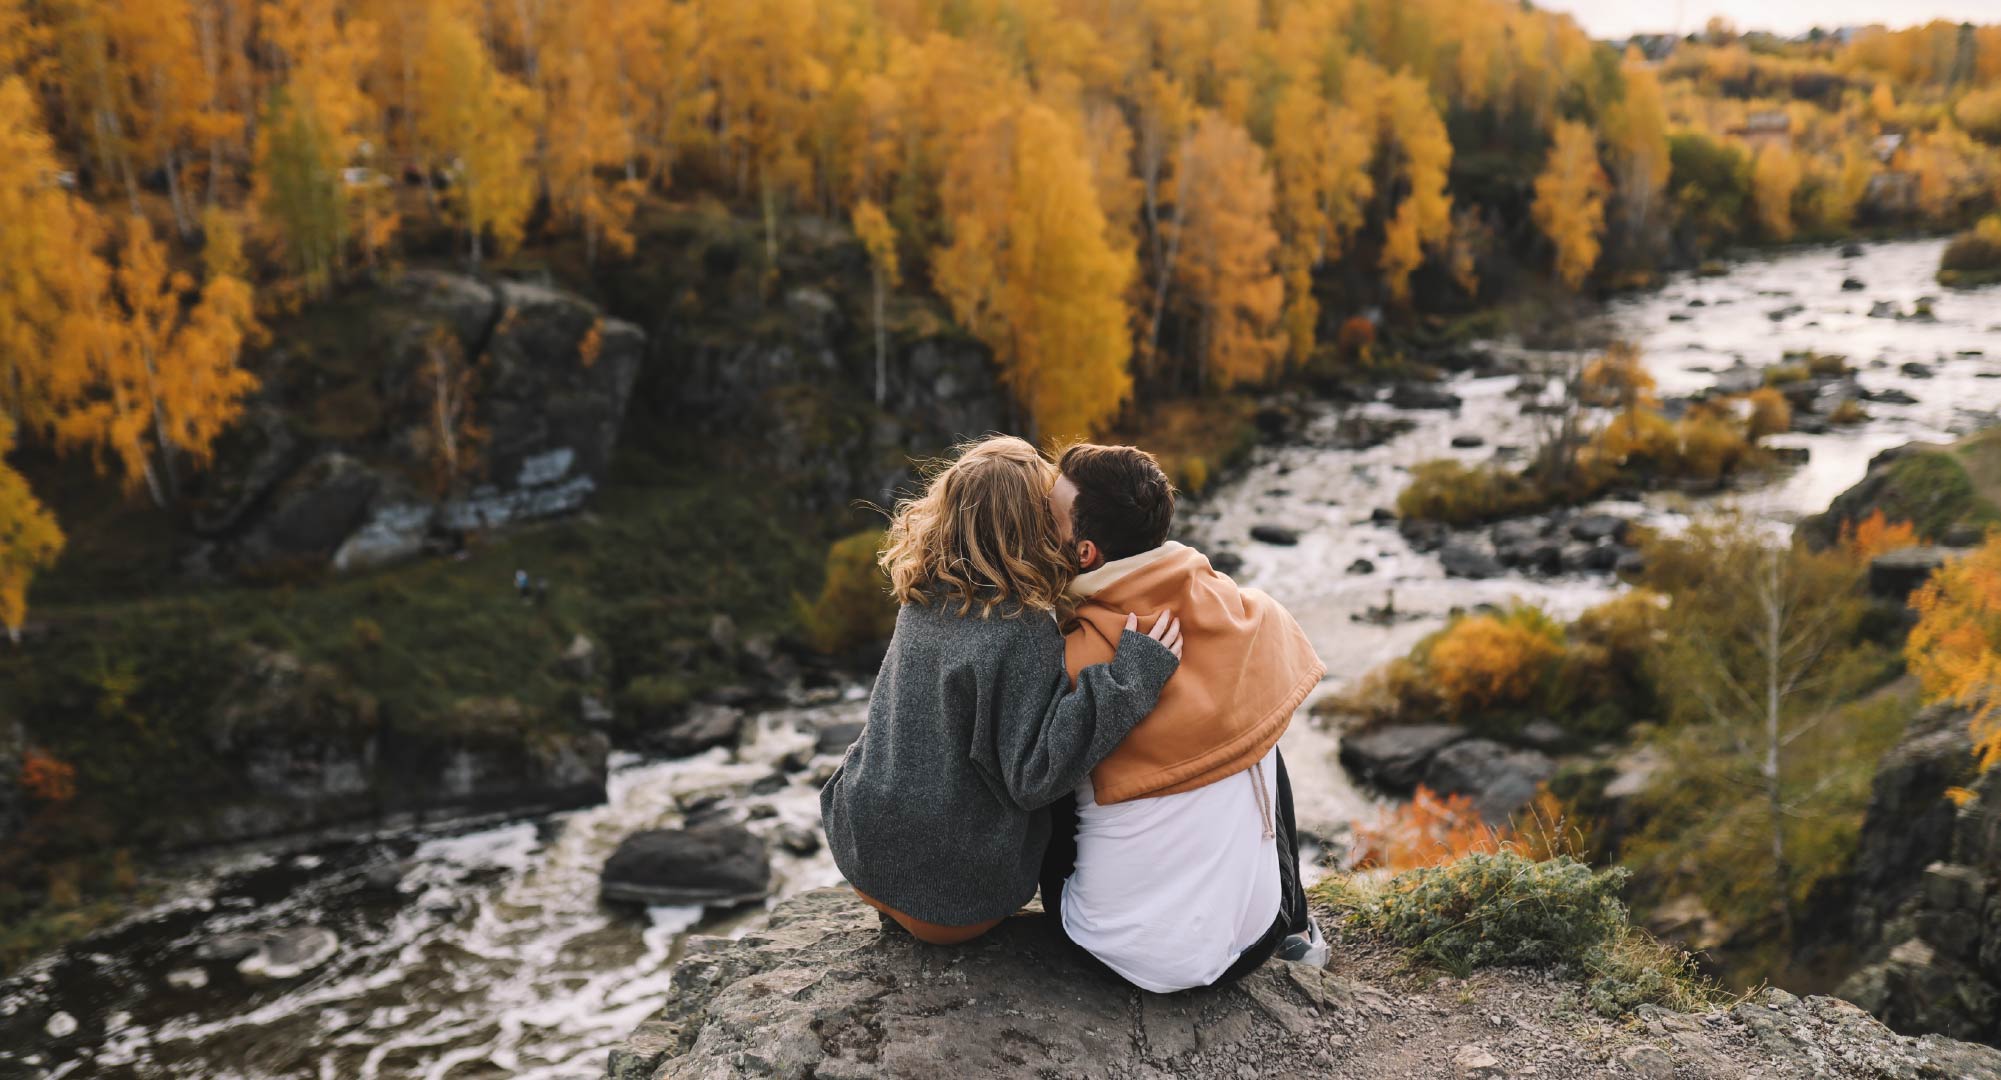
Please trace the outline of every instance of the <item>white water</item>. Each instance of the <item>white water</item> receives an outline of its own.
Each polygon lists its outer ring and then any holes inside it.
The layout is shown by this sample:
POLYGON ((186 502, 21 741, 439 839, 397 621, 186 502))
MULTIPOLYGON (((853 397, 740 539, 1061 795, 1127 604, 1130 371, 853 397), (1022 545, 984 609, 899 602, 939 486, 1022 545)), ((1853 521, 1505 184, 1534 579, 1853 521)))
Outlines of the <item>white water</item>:
MULTIPOLYGON (((601 807, 458 833, 404 834, 297 858, 240 857, 197 868, 174 897, 116 930, 46 959, 0 989, 0 1077, 396 1078, 594 1078, 607 1050, 668 998, 670 964, 699 910, 663 907, 638 916, 599 907, 596 873, 618 841, 633 831, 678 823, 685 807, 716 796, 755 831, 819 826, 815 778, 831 761, 823 756, 761 795, 784 759, 810 749, 820 726, 862 719, 866 703, 858 688, 839 700, 812 700, 762 715, 744 747, 674 762, 618 761, 601 807), (200 961, 194 951, 223 933, 326 925, 342 938, 335 960, 297 983, 247 984, 228 962, 200 961), (362 877, 391 863, 405 868, 393 891, 366 889, 362 877), (72 1036, 44 1036, 45 1019, 58 1008, 81 1022, 72 1036), (198 966, 211 976, 206 987, 172 986, 167 977, 198 966)), ((1787 348, 1846 353, 1870 389, 1902 388, 1920 399, 1914 406, 1869 405, 1869 423, 1824 436, 1786 436, 1812 453, 1811 464, 1735 502, 1778 521, 1816 510, 1861 476, 1871 454, 1915 438, 1945 439, 1994 422, 2001 382, 1979 376, 2001 370, 2001 289, 1949 294, 1929 284, 1940 246, 1937 241, 1875 245, 1859 260, 1818 248, 1737 266, 1727 278, 1675 280, 1656 293, 1615 304, 1605 317, 1643 348, 1664 393, 1689 393, 1710 383, 1695 367, 1774 363, 1787 348), (1935 324, 1865 318, 1870 302, 1940 294, 1935 324), (1938 365, 1936 378, 1914 379, 1898 369, 1906 360, 1938 365), (1774 324, 1766 312, 1796 302, 1807 309, 1774 324), (1838 289, 1847 273, 1869 283, 1861 293, 1838 289)), ((1243 555, 1242 580, 1268 590, 1297 614, 1331 668, 1326 691, 1403 652, 1456 608, 1523 597, 1567 617, 1610 594, 1606 578, 1446 580, 1434 556, 1414 553, 1394 528, 1367 523, 1370 510, 1391 504, 1413 464, 1443 455, 1482 462, 1502 446, 1533 446, 1535 421, 1521 414, 1512 379, 1458 380, 1459 413, 1403 413, 1375 404, 1360 411, 1415 419, 1415 429, 1367 451, 1330 449, 1332 416, 1303 445, 1261 450, 1244 475, 1210 495, 1187 530, 1199 546, 1243 555), (1394 588, 1397 608, 1423 617, 1385 627, 1351 620, 1394 588), (1247 534, 1259 522, 1300 529, 1296 547, 1254 544, 1247 534), (1448 445, 1461 432, 1483 435, 1485 447, 1461 450, 1448 445), (1376 563, 1373 575, 1345 573, 1358 556, 1376 563)), ((1301 718, 1285 739, 1303 826, 1327 836, 1371 810, 1335 761, 1336 738, 1301 718)), ((825 853, 802 859, 772 850, 778 896, 839 880, 825 853)), ((1690 503, 1664 496, 1620 511, 1671 523, 1690 503)), ((702 927, 726 933, 756 921, 756 909, 702 927)))

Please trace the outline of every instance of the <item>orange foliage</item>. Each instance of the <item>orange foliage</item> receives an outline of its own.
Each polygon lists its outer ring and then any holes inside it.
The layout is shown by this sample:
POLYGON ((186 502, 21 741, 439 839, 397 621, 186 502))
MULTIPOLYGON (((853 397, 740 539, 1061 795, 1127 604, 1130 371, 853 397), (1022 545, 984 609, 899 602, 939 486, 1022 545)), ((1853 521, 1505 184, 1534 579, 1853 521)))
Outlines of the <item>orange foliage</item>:
POLYGON ((19 783, 32 797, 42 802, 57 805, 69 802, 75 795, 75 767, 39 750, 30 749, 23 755, 19 773, 19 783))
POLYGON ((1355 822, 1351 860, 1355 869, 1385 868, 1393 872, 1447 863, 1468 854, 1498 852, 1505 841, 1505 833, 1485 824, 1467 796, 1460 793, 1442 797, 1420 784, 1409 803, 1383 809, 1374 823, 1355 822))
POLYGON ((1878 509, 1858 524, 1845 524, 1841 531, 1841 546, 1852 554, 1858 561, 1865 562, 1887 552, 1915 546, 1922 542, 1916 533, 1914 524, 1907 521, 1888 522, 1882 510, 1878 509))
POLYGON ((1904 655, 1911 672, 1918 678, 1927 701, 1949 700, 1972 711, 1970 724, 1982 770, 2001 760, 2001 531, 1968 556, 1945 563, 1911 598, 1920 618, 1907 639, 1904 655))
POLYGON ((1455 621, 1430 648, 1429 666, 1443 696, 1454 709, 1524 702, 1533 692, 1548 664, 1562 657, 1562 645, 1548 635, 1513 621, 1506 621, 1490 615, 1476 615, 1455 621))

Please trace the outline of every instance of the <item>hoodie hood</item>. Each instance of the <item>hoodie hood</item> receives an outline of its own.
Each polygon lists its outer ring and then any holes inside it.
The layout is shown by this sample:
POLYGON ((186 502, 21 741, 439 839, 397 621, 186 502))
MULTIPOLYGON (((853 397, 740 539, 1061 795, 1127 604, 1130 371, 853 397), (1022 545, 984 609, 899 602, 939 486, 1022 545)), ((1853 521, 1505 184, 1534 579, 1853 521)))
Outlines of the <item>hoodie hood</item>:
POLYGON ((1091 774, 1095 798, 1101 805, 1193 790, 1242 771, 1263 758, 1284 732, 1294 711, 1326 671, 1295 619, 1263 591, 1240 587, 1197 550, 1171 542, 1079 576, 1070 590, 1078 603, 1077 622, 1066 636, 1066 666, 1073 681, 1083 668, 1112 659, 1129 611, 1146 617, 1168 609, 1181 619, 1186 648, 1182 664, 1163 690, 1154 709, 1091 774))

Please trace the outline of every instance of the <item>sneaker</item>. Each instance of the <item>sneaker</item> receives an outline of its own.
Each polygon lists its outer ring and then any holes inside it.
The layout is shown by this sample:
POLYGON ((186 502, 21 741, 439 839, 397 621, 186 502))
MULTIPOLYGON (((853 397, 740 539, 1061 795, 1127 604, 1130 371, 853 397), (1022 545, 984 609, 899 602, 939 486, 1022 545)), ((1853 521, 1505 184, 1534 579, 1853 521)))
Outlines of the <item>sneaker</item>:
POLYGON ((1303 963, 1316 967, 1325 967, 1331 958, 1331 950, 1316 924, 1310 921, 1307 932, 1286 936, 1275 951, 1278 957, 1286 961, 1303 963))

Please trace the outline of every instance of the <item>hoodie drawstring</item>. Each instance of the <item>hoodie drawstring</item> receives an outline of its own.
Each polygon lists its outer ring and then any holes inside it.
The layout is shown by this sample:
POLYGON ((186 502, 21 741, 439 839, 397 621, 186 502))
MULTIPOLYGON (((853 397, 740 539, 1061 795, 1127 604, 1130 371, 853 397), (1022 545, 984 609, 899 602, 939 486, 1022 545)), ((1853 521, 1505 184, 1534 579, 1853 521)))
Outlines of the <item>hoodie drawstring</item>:
POLYGON ((1261 761, 1255 763, 1249 773, 1255 785, 1255 794, 1262 825, 1262 840, 1276 840, 1270 793, 1266 790, 1261 761))

